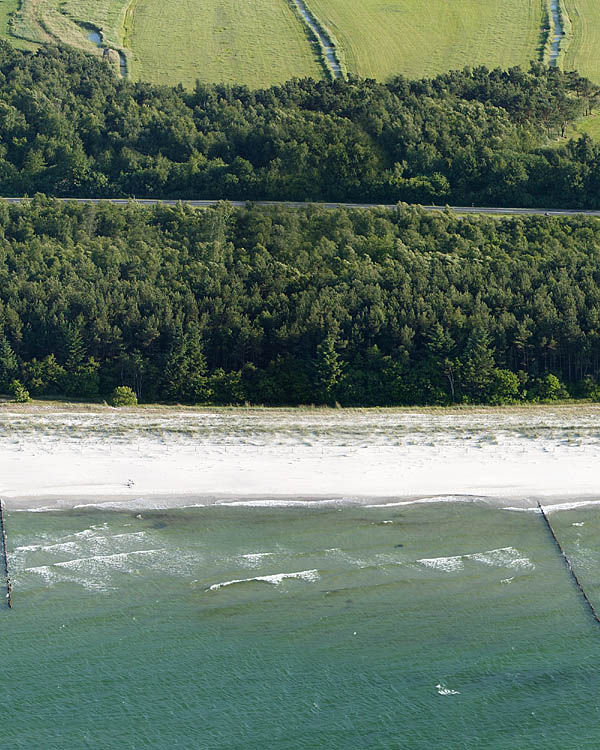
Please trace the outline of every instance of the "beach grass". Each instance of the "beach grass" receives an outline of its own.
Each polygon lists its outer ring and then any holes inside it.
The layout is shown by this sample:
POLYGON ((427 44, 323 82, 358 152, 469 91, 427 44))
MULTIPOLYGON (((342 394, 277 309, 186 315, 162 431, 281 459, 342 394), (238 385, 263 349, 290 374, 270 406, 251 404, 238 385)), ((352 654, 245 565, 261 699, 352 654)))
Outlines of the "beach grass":
POLYGON ((543 8, 541 0, 506 0, 500 4, 492 0, 463 0, 459 3, 436 0, 309 0, 308 5, 342 47, 346 64, 349 72, 382 80, 399 73, 411 77, 427 76, 466 66, 485 65, 489 67, 517 65, 528 66, 530 60, 538 59, 543 8))

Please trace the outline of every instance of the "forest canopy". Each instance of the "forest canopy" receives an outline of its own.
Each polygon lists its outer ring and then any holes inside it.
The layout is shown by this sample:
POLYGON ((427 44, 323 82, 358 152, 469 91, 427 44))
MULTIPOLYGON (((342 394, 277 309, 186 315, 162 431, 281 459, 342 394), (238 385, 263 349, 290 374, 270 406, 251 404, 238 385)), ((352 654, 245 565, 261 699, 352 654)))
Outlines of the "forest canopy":
POLYGON ((144 401, 288 404, 394 405, 403 404, 498 403, 597 395, 600 376, 600 220, 588 217, 517 216, 501 218, 428 211, 405 205, 389 210, 258 207, 235 209, 225 202, 203 211, 185 205, 148 207, 66 203, 38 196, 22 204, 0 203, 0 393, 20 382, 34 395, 62 394, 87 398, 109 395, 117 386, 129 386, 144 401))
POLYGON ((576 141, 557 141, 571 122, 598 104, 600 89, 579 75, 533 63, 529 72, 515 67, 509 70, 466 69, 415 82, 398 76, 386 83, 360 79, 330 81, 298 80, 254 92, 246 87, 197 84, 194 91, 119 80, 107 63, 74 50, 43 47, 36 53, 19 51, 0 41, 0 195, 32 195, 37 192, 66 197, 128 197, 258 199, 395 203, 600 208, 600 147, 586 136, 576 141))

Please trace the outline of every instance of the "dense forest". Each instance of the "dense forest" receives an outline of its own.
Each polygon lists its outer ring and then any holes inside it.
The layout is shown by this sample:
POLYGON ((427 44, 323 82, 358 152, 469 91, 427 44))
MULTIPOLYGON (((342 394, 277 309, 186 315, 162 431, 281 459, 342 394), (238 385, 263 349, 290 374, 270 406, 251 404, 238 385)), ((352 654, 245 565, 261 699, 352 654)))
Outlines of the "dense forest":
POLYGON ((586 138, 576 141, 561 140, 569 123, 595 106, 600 99, 600 89, 576 74, 535 64, 527 71, 515 68, 506 71, 475 68, 414 82, 398 77, 384 84, 371 80, 329 81, 297 80, 264 90, 199 84, 191 91, 120 80, 104 62, 72 50, 43 47, 36 53, 22 52, 0 42, 0 196, 42 193, 66 196, 321 200, 394 203, 398 201, 425 203, 600 208, 600 146, 586 138))
POLYGON ((182 204, 152 208, 66 203, 39 196, 21 205, 0 204, 0 392, 18 380, 34 395, 101 396, 124 384, 146 401, 289 404, 393 405, 400 404, 497 403, 597 395, 600 376, 600 220, 583 217, 508 217, 460 216, 448 211, 433 214, 404 204, 392 209, 257 208, 234 209, 225 202, 198 212, 182 204))

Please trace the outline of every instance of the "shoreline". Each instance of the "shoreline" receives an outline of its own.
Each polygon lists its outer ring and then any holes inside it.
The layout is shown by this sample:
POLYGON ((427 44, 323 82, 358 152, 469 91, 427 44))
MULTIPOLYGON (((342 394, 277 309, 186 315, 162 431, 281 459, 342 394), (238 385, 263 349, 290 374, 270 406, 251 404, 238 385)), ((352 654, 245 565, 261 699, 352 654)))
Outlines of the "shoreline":
POLYGON ((526 512, 539 513, 538 502, 542 505, 546 513, 584 508, 600 507, 600 494, 561 496, 510 496, 438 495, 410 497, 335 497, 282 495, 266 497, 262 495, 249 496, 231 495, 196 496, 191 494, 185 495, 133 497, 124 495, 73 496, 69 498, 54 495, 14 497, 9 500, 3 499, 6 512, 43 513, 65 513, 97 511, 102 512, 143 513, 183 511, 192 511, 204 508, 226 508, 232 510, 262 510, 311 509, 333 510, 349 508, 381 511, 402 508, 408 510, 414 506, 449 504, 459 505, 467 504, 510 512, 526 512))

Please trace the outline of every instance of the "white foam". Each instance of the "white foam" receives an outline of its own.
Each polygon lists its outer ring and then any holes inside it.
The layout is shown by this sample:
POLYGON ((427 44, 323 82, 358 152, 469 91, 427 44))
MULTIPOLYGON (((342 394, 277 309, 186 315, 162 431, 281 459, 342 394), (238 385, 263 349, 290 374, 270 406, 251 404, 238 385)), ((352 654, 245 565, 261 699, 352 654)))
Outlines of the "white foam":
POLYGON ((165 502, 157 502, 141 497, 123 501, 112 501, 100 502, 77 504, 72 507, 76 510, 91 509, 100 510, 104 509, 117 510, 164 510, 170 507, 169 503, 165 502))
POLYGON ((341 501, 337 499, 305 500, 293 499, 254 499, 250 500, 222 501, 216 504, 220 506, 241 507, 306 507, 330 504, 339 504, 341 501))
POLYGON ((511 506, 501 507, 501 510, 517 512, 521 512, 540 513, 541 511, 536 507, 527 507, 511 506))
POLYGON ((97 531, 105 531, 109 528, 107 523, 104 523, 100 525, 93 525, 88 528, 82 530, 71 534, 68 536, 81 537, 91 537, 95 536, 97 531))
POLYGON ((68 561, 53 563, 57 567, 71 569, 80 569, 84 567, 96 566, 99 563, 111 566, 118 565, 127 560, 128 556, 154 554, 161 551, 157 549, 150 549, 146 550, 139 550, 117 553, 106 555, 97 555, 88 557, 72 559, 68 561))
POLYGON ((260 563, 263 558, 272 556, 276 553, 270 552, 263 552, 261 553, 253 553, 243 554, 241 557, 250 564, 254 565, 260 563))
POLYGON ((56 552, 73 552, 80 549, 80 545, 75 542, 62 542, 38 547, 39 551, 56 552))
POLYGON ((394 502, 371 504, 364 506, 370 508, 382 508, 404 506, 417 504, 440 503, 463 503, 484 502, 488 499, 482 496, 462 495, 442 495, 394 502))
POLYGON ((35 506, 24 508, 11 508, 11 512, 28 512, 32 513, 53 512, 60 511, 61 508, 49 506, 40 506, 42 507, 35 506))
POLYGON ((260 576, 242 579, 238 579, 217 583, 210 586, 208 590, 215 591, 225 587, 237 584, 251 582, 265 582, 274 585, 279 585, 284 579, 299 579, 312 582, 318 580, 319 576, 318 570, 314 569, 291 573, 282 573, 264 576, 260 576))
POLYGON ((66 582, 78 584, 87 589, 97 592, 106 592, 110 590, 104 580, 100 581, 77 577, 72 575, 68 568, 65 575, 59 575, 60 572, 55 570, 55 567, 62 564, 56 563, 51 566, 39 566, 26 568, 24 572, 32 573, 39 575, 46 586, 50 587, 59 582, 66 582))
POLYGON ((549 513, 559 511, 578 509, 583 507, 596 506, 600 505, 600 500, 588 500, 584 501, 568 502, 549 505, 543 504, 544 512, 549 513))
POLYGON ((39 575, 47 585, 52 585, 56 581, 57 577, 56 573, 48 566, 35 566, 37 567, 26 568, 25 571, 31 573, 39 575))
POLYGON ((450 695, 459 695, 460 691, 453 690, 446 687, 441 683, 436 685, 436 688, 439 695, 447 696, 450 695))
POLYGON ((418 562, 427 567, 448 572, 453 572, 461 569, 464 567, 463 556, 448 556, 450 557, 427 558, 418 559, 418 562))
POLYGON ((243 561, 242 564, 251 567, 255 567, 263 561, 265 557, 271 557, 276 553, 272 552, 256 552, 250 553, 241 556, 243 561))
POLYGON ((482 553, 477 553, 465 555, 465 558, 472 559, 487 565, 502 567, 509 567, 517 569, 532 569, 535 567, 528 558, 521 555, 519 551, 513 547, 507 547, 487 551, 482 553))
POLYGON ((452 572, 463 569, 465 560, 469 560, 496 567, 507 567, 517 569, 534 569, 534 566, 528 558, 523 556, 518 550, 513 547, 505 547, 486 551, 479 553, 470 553, 462 555, 438 557, 436 558, 423 558, 416 561, 419 563, 430 568, 447 572, 452 572))
POLYGON ((585 525, 585 522, 575 522, 571 524, 573 525, 571 526, 577 527, 581 527, 585 525))

